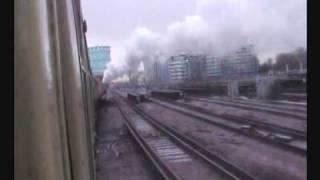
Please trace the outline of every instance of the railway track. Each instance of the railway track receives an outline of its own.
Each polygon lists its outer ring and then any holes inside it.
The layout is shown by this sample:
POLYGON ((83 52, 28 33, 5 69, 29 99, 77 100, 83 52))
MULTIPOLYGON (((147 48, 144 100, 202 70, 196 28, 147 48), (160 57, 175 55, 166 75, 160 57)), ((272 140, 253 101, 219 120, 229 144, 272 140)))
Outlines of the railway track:
POLYGON ((270 113, 275 114, 282 116, 290 117, 299 120, 306 120, 306 116, 304 113, 296 112, 289 112, 283 111, 279 109, 270 108, 254 105, 242 104, 238 104, 231 102, 224 101, 211 99, 207 99, 189 96, 187 96, 186 99, 203 102, 215 104, 232 107, 244 109, 270 113))
POLYGON ((220 101, 231 102, 239 104, 255 106, 264 108, 265 107, 272 109, 278 110, 285 111, 293 112, 306 113, 306 107, 285 105, 283 103, 282 105, 276 104, 265 103, 263 102, 242 100, 238 99, 231 100, 225 99, 210 98, 208 99, 216 100, 220 101))
POLYGON ((165 179, 175 180, 190 179, 235 179, 239 180, 241 179, 246 180, 257 179, 247 172, 227 161, 221 157, 211 152, 203 146, 183 134, 168 126, 155 120, 137 107, 133 105, 133 110, 124 102, 117 100, 118 107, 126 122, 126 125, 137 142, 141 147, 155 166, 165 179))
POLYGON ((252 127, 264 129, 264 130, 276 133, 286 134, 285 135, 304 140, 306 140, 306 132, 304 131, 299 130, 281 126, 274 124, 260 121, 253 118, 244 117, 228 114, 219 114, 197 106, 175 101, 167 101, 165 102, 173 104, 175 105, 184 107, 188 109, 198 111, 211 116, 226 119, 224 120, 229 121, 237 123, 241 125, 246 124, 251 125, 252 127))
POLYGON ((153 102, 164 107, 169 109, 186 115, 195 118, 193 119, 201 120, 222 128, 244 135, 251 138, 257 139, 264 142, 275 146, 287 150, 297 153, 301 155, 306 156, 306 137, 305 133, 291 129, 287 128, 279 127, 275 125, 271 125, 266 123, 259 123, 245 119, 237 119, 231 116, 227 118, 214 116, 210 113, 204 113, 197 110, 191 108, 187 108, 180 104, 178 105, 170 104, 173 102, 167 102, 159 100, 152 98, 148 98, 153 102), (282 140, 277 138, 277 136, 284 137, 291 136, 297 139, 282 140), (252 132, 252 127, 247 127, 248 124, 254 125, 255 127, 252 132), (276 134, 280 132, 282 134, 276 134), (276 131, 277 133, 273 132, 276 131))
POLYGON ((293 107, 302 108, 306 108, 307 106, 307 104, 302 102, 284 101, 286 100, 260 100, 248 99, 244 101, 249 102, 253 102, 253 103, 257 102, 260 103, 260 102, 264 104, 277 105, 281 105, 293 107))

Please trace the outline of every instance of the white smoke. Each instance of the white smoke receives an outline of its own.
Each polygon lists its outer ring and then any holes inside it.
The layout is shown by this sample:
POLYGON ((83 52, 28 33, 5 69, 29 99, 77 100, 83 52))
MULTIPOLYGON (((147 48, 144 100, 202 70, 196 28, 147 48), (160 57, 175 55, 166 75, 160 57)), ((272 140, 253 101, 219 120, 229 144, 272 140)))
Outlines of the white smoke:
POLYGON ((157 61, 182 53, 202 53, 212 55, 219 55, 233 51, 246 44, 253 44, 260 60, 263 61, 269 57, 273 57, 275 54, 293 49, 299 47, 306 47, 306 0, 292 0, 288 1, 264 0, 198 0, 196 10, 194 15, 186 16, 183 20, 172 23, 168 25, 166 32, 161 34, 153 31, 145 27, 139 27, 135 29, 125 45, 125 65, 119 70, 115 70, 111 69, 106 78, 111 79, 120 75, 126 74, 130 75, 137 72, 140 62, 157 61))
MULTIPOLYGON (((198 1, 197 12, 202 17, 207 20, 209 24, 221 31, 233 28, 235 33, 234 36, 244 36, 250 42, 256 46, 256 50, 261 60, 265 60, 265 55, 273 56, 277 53, 291 50, 300 46, 306 47, 306 0, 285 0, 287 1, 265 0, 203 0, 198 1)), ((227 36, 223 36, 228 40, 231 39, 227 36)))

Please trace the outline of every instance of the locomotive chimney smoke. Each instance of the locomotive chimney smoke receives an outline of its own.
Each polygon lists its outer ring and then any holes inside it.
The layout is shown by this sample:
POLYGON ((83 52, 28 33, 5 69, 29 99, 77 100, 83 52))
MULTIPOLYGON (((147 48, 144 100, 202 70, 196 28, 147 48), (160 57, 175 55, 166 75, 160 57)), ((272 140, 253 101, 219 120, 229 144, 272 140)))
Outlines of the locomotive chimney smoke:
POLYGON ((256 1, 246 0, 239 1, 235 0, 199 0, 194 14, 178 21, 169 24, 164 33, 155 32, 145 27, 140 27, 136 28, 126 42, 125 47, 124 65, 120 71, 116 71, 111 68, 106 79, 110 80, 118 76, 126 75, 130 76, 138 72, 138 68, 141 63, 145 64, 149 62, 162 61, 173 55, 184 53, 211 55, 222 55, 236 50, 244 45, 253 44, 259 59, 264 60, 268 57, 272 57, 276 54, 284 51, 288 51, 297 47, 306 47, 306 0, 291 0, 286 3, 279 4, 278 1, 272 0, 267 1, 259 0, 256 1))

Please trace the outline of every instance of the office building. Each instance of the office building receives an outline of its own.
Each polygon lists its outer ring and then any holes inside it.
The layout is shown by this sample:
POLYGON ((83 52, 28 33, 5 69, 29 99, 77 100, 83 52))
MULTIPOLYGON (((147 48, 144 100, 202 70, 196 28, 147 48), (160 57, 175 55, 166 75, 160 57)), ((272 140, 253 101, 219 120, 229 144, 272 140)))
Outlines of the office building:
POLYGON ((167 61, 162 61, 164 62, 154 62, 153 65, 153 70, 154 74, 153 79, 154 82, 166 83, 169 82, 169 78, 168 67, 167 61))
POLYGON ((168 63, 168 69, 170 80, 170 82, 175 83, 177 83, 189 81, 195 81, 202 80, 204 79, 206 74, 205 63, 206 61, 205 56, 201 55, 189 55, 183 54, 181 55, 173 56, 169 58, 168 63))
POLYGON ((258 59, 255 53, 252 45, 248 46, 246 46, 235 52, 222 56, 216 56, 218 57, 213 56, 207 57, 206 61, 206 65, 207 75, 209 79, 211 78, 223 76, 234 76, 243 75, 256 74, 258 71, 258 59))
POLYGON ((106 64, 111 61, 110 54, 110 46, 96 46, 94 47, 90 47, 89 50, 89 54, 90 64, 93 75, 98 77, 101 81, 102 80, 104 72, 106 68, 106 64))

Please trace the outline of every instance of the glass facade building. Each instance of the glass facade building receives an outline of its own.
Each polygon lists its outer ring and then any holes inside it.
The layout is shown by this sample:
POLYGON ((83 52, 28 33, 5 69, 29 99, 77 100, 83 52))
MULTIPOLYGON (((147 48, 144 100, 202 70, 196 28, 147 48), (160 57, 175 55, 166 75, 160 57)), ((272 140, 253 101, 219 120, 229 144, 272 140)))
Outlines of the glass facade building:
POLYGON ((223 75, 222 70, 222 59, 218 57, 210 56, 211 57, 207 57, 206 62, 206 66, 207 76, 210 77, 215 76, 219 76, 223 75))
POLYGON ((106 65, 109 61, 110 63, 110 46, 96 46, 94 47, 90 47, 89 50, 90 65, 92 70, 92 73, 95 75, 102 75, 102 77, 105 69, 106 69, 106 65))
POLYGON ((217 57, 208 57, 206 63, 207 75, 210 79, 210 77, 240 75, 256 74, 258 71, 258 59, 254 51, 253 46, 245 46, 247 47, 242 47, 240 50, 225 56, 217 57))
POLYGON ((154 76, 153 79, 155 82, 165 83, 169 81, 169 79, 168 66, 167 61, 163 61, 165 62, 154 62, 153 67, 154 76))
POLYGON ((257 74, 258 70, 258 59, 256 54, 252 45, 247 45, 234 52, 231 52, 222 56, 210 56, 202 54, 184 54, 176 55, 172 56, 166 60, 164 60, 153 62, 147 61, 149 62, 144 63, 146 72, 146 77, 148 82, 158 83, 182 83, 189 82, 193 84, 197 83, 201 81, 205 81, 214 79, 218 78, 244 76, 249 76, 257 74))
POLYGON ((188 60, 182 55, 177 55, 179 56, 174 56, 169 59, 168 65, 168 69, 170 80, 170 82, 176 83, 177 82, 181 82, 185 81, 189 79, 189 77, 188 75, 190 74, 188 66, 188 60))
POLYGON ((170 81, 173 82, 193 81, 202 80, 204 79, 206 74, 204 73, 206 72, 205 65, 206 60, 204 55, 179 55, 177 56, 172 56, 169 60, 169 71, 170 81))

